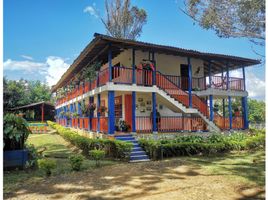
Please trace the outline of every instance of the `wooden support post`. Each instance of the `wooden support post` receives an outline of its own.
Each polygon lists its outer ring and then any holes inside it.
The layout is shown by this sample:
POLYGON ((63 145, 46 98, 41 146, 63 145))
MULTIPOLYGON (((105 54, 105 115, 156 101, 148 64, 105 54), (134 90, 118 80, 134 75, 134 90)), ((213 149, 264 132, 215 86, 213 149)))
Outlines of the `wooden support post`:
POLYGON ((42 114, 41 118, 43 119, 41 119, 43 123, 44 121, 44 102, 41 106, 41 110, 42 114))

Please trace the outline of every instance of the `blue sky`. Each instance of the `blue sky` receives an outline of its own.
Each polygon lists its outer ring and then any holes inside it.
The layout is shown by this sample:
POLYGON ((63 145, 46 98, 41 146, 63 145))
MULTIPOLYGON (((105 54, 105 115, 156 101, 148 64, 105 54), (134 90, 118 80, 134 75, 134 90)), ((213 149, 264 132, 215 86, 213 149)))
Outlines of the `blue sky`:
MULTIPOLYGON (((85 8, 93 8, 98 11, 104 17, 104 1, 100 0, 37 0, 4 0, 4 75, 10 79, 18 79, 22 77, 26 79, 47 81, 50 85, 54 84, 83 49, 93 38, 94 32, 105 33, 104 27, 98 18, 94 14, 94 12, 84 12, 85 8)), ((228 54, 233 55, 258 59, 260 58, 251 49, 251 43, 246 39, 228 39, 218 38, 214 32, 202 29, 187 16, 180 11, 179 7, 183 7, 182 1, 168 0, 133 0, 132 4, 145 9, 148 15, 148 23, 143 27, 143 32, 139 40, 149 42, 174 46, 207 52, 228 54)), ((247 85, 251 97, 260 99, 264 99, 264 90, 265 86, 264 79, 264 66, 255 66, 247 69, 247 74, 248 80, 247 85)), ((264 48, 257 48, 256 50, 264 55, 264 48)))

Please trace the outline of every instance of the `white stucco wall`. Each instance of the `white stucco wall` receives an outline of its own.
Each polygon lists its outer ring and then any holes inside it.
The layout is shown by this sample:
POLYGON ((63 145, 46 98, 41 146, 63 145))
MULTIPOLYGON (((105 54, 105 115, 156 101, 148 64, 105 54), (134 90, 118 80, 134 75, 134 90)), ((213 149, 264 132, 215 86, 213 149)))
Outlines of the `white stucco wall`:
MULTIPOLYGON (((186 57, 170 55, 155 53, 156 67, 156 69, 162 73, 169 75, 174 75, 179 76, 181 75, 180 70, 180 65, 183 64, 187 64, 187 59, 186 57)), ((112 60, 112 64, 114 65, 120 62, 120 65, 123 66, 127 67, 131 67, 132 63, 132 51, 133 50, 129 49, 124 51, 112 60)), ((203 77, 204 75, 204 69, 203 60, 194 58, 191 58, 192 72, 192 77, 203 77), (198 73, 196 72, 199 71, 198 73)), ((142 61, 143 63, 143 59, 149 59, 149 52, 145 52, 137 50, 135 52, 135 61, 136 65, 139 65, 142 61)), ((102 69, 104 69, 108 67, 108 63, 107 63, 103 65, 102 69)))

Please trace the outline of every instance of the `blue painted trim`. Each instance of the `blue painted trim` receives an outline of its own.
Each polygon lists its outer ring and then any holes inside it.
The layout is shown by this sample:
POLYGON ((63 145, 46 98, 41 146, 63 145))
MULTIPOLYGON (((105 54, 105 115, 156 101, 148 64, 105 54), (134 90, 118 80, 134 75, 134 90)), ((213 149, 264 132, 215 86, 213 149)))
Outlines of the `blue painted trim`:
POLYGON ((135 61, 135 49, 132 49, 132 83, 135 84, 136 82, 136 76, 135 61))
POLYGON ((228 104, 229 118, 229 127, 231 131, 232 128, 232 107, 231 96, 228 96, 228 104))
POLYGON ((109 44, 108 56, 108 60, 109 72, 109 82, 113 81, 112 80, 112 54, 111 45, 109 44))
POLYGON ((189 107, 192 108, 192 70, 191 61, 190 57, 187 57, 188 67, 189 78, 188 79, 188 87, 189 103, 189 107))
POLYGON ((213 95, 209 95, 209 103, 210 107, 209 105, 210 109, 210 121, 213 121, 214 119, 213 105, 213 95))
POLYGON ((209 61, 209 66, 208 64, 209 72, 209 86, 211 89, 212 83, 211 70, 211 61, 209 61))
POLYGON ((156 96, 155 92, 152 92, 152 123, 153 127, 151 128, 153 128, 153 132, 156 132, 157 131, 156 118, 156 96))
POLYGON ((227 91, 229 88, 229 83, 230 85, 229 78, 229 64, 227 64, 227 91))
POLYGON ((82 103, 78 102, 78 113, 81 118, 82 113, 81 110, 81 104, 82 103))
POLYGON ((115 128, 115 115, 114 111, 115 111, 114 91, 108 91, 108 134, 114 134, 115 128))
POLYGON ((243 113, 244 127, 244 129, 248 129, 249 127, 248 112, 247 97, 242 97, 242 101, 243 113))
POLYGON ((245 67, 243 65, 242 70, 243 75, 244 87, 244 91, 246 91, 246 84, 245 71, 245 67))
POLYGON ((154 67, 153 76, 153 85, 156 85, 156 66, 155 55, 153 51, 152 54, 152 58, 154 67))
MULTIPOLYGON (((101 131, 100 130, 100 112, 97 112, 97 132, 101 131)), ((97 96, 97 111, 99 109, 101 101, 101 96, 99 93, 97 96)))
POLYGON ((132 92, 132 132, 136 132, 136 92, 132 92))
MULTIPOLYGON (((92 120, 94 113, 95 112, 91 112, 89 118, 89 130, 92 130, 92 120)), ((90 97, 89 96, 89 101, 90 103, 94 103, 94 96, 90 97)))

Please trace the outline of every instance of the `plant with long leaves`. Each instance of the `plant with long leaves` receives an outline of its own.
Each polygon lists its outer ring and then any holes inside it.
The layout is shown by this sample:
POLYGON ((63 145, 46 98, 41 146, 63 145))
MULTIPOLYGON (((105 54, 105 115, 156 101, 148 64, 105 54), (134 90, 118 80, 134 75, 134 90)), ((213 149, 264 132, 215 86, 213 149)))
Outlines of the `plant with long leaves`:
POLYGON ((25 143, 28 137, 28 136, 31 132, 29 128, 28 129, 27 121, 21 117, 9 113, 4 116, 4 124, 3 128, 4 136, 4 150, 15 150, 22 149, 25 147, 25 143))

